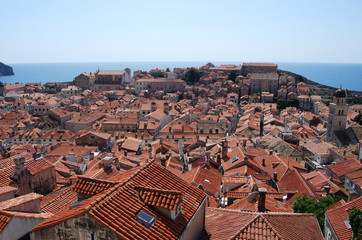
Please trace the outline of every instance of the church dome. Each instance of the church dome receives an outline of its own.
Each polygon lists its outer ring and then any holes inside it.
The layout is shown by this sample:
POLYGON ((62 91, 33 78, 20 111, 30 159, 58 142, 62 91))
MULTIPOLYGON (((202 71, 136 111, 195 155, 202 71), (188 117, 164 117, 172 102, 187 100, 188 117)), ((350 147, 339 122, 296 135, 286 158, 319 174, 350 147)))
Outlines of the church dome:
POLYGON ((340 87, 339 90, 338 88, 334 94, 335 97, 344 97, 342 98, 346 97, 346 91, 341 89, 340 87))

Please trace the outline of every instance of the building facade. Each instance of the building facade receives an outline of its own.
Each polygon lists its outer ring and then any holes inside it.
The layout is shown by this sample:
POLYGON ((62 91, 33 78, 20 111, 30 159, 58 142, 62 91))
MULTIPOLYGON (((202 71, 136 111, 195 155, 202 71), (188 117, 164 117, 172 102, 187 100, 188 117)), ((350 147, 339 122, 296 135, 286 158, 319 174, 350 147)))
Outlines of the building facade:
POLYGON ((341 89, 338 89, 335 93, 333 98, 333 102, 329 106, 329 113, 327 129, 327 142, 331 142, 335 141, 335 132, 345 131, 347 118, 348 106, 346 103, 346 91, 341 89))
POLYGON ((152 78, 148 79, 138 79, 135 83, 135 90, 136 94, 138 94, 145 91, 154 92, 159 90, 163 90, 166 93, 170 92, 183 91, 186 85, 186 82, 180 79, 175 79, 155 78, 152 78))

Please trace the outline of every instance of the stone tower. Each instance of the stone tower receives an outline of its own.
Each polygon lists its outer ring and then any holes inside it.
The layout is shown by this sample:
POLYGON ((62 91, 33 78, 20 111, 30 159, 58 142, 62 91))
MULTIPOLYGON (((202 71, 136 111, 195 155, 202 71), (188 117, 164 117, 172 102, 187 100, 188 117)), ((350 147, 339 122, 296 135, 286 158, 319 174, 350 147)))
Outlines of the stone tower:
POLYGON ((340 87, 335 93, 333 98, 333 102, 329 106, 329 113, 327 129, 327 142, 331 142, 335 141, 335 134, 334 136, 335 131, 344 131, 346 127, 347 114, 348 110, 348 106, 346 103, 346 90, 342 90, 340 87))

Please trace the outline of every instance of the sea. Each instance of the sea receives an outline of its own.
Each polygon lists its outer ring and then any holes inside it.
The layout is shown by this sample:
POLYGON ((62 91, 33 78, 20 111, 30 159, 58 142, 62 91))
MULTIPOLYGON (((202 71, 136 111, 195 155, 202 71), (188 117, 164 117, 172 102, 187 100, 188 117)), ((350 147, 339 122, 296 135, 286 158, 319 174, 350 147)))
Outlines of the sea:
MULTIPOLYGON (((11 76, 1 76, 0 79, 3 83, 25 83, 40 82, 44 84, 48 82, 71 82, 75 77, 84 72, 96 72, 98 69, 103 70, 123 70, 126 68, 130 68, 132 72, 138 70, 148 71, 155 68, 164 69, 168 68, 172 71, 176 67, 200 67, 208 62, 191 62, 98 62, 70 63, 42 63, 12 64, 4 63, 13 67, 15 75, 11 76)), ((332 63, 303 63, 281 62, 276 62, 279 69, 289 71, 303 76, 311 80, 328 86, 345 88, 351 90, 362 91, 362 64, 332 63)), ((211 62, 217 66, 224 64, 232 64, 239 65, 244 62, 226 61, 221 62, 211 62)))

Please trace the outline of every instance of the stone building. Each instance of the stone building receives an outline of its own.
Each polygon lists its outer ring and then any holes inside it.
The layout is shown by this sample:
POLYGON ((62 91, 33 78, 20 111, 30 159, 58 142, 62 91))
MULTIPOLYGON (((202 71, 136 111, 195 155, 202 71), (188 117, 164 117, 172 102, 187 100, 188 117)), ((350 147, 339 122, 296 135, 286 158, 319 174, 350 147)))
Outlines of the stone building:
POLYGON ((278 66, 276 64, 270 63, 244 63, 242 66, 242 75, 246 76, 250 73, 276 73, 277 71, 278 66))
POLYGON ((118 90, 124 88, 125 84, 127 84, 131 83, 131 70, 127 68, 125 70, 121 71, 111 71, 99 70, 95 73, 94 90, 97 91, 118 90))
POLYGON ((84 146, 98 146, 100 150, 101 149, 107 150, 111 149, 112 145, 111 134, 106 133, 94 132, 88 132, 86 133, 81 135, 75 139, 77 145, 84 146))
POLYGON ((76 86, 82 89, 83 91, 89 89, 89 90, 93 90, 94 86, 95 77, 94 73, 90 72, 88 73, 83 73, 78 76, 74 79, 75 86, 76 86))
POLYGON ((24 156, 14 157, 14 162, 16 166, 13 175, 8 178, 15 182, 18 189, 16 195, 23 195, 29 193, 34 192, 45 195, 55 189, 56 185, 56 176, 55 167, 51 163, 47 162, 44 158, 34 159, 26 162, 24 156))
POLYGON ((343 142, 343 139, 347 140, 348 138, 346 134, 345 133, 347 117, 348 110, 348 106, 346 103, 346 91, 339 88, 335 93, 333 98, 333 102, 329 105, 329 113, 327 129, 327 140, 328 142, 332 142, 338 140, 343 142))
POLYGON ((279 85, 279 77, 278 73, 274 72, 275 73, 253 73, 251 74, 250 87, 250 91, 251 93, 255 93, 268 92, 274 94, 275 97, 277 94, 278 89, 279 85))
POLYGON ((180 79, 176 79, 156 78, 149 78, 147 79, 140 79, 136 80, 135 85, 135 90, 136 94, 138 94, 145 91, 154 92, 159 90, 163 90, 166 93, 170 92, 183 91, 186 85, 186 82, 180 79))

